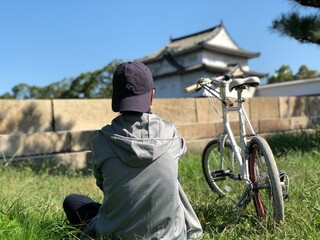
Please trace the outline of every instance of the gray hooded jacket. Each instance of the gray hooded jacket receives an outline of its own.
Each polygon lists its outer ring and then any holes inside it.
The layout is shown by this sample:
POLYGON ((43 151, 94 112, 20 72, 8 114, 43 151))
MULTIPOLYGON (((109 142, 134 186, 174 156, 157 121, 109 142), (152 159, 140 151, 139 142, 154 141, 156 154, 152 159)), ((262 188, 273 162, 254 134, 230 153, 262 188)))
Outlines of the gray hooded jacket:
POLYGON ((179 135, 174 125, 161 119, 156 115, 148 113, 135 113, 133 114, 123 114, 114 119, 111 124, 102 128, 92 141, 93 161, 93 169, 97 184, 103 192, 105 197, 101 208, 96 218, 92 220, 86 231, 89 232, 94 231, 96 236, 106 236, 112 239, 132 240, 137 239, 171 239, 202 239, 202 229, 198 219, 183 191, 178 181, 178 158, 187 151, 184 141, 179 135))

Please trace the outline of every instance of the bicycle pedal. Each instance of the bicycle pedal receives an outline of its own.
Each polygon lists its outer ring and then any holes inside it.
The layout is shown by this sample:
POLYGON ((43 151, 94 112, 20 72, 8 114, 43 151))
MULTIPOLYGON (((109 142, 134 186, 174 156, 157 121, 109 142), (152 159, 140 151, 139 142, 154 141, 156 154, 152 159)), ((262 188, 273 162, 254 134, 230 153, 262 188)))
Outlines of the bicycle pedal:
POLYGON ((279 171, 279 175, 280 181, 282 187, 282 191, 283 199, 285 200, 289 200, 289 188, 288 177, 284 171, 279 171))
POLYGON ((227 175, 225 171, 223 170, 215 170, 217 171, 213 171, 211 174, 211 175, 215 182, 216 181, 220 181, 225 180, 227 175))
POLYGON ((279 174, 280 182, 284 182, 286 177, 286 173, 283 171, 279 171, 278 174, 279 174))

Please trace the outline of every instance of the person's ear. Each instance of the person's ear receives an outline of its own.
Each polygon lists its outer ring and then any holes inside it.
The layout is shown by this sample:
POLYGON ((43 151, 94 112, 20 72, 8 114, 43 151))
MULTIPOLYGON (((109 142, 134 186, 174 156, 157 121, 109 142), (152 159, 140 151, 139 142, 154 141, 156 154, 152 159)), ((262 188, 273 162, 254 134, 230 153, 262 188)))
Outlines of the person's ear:
POLYGON ((152 89, 151 97, 150 104, 151 106, 152 104, 155 93, 155 89, 152 89))

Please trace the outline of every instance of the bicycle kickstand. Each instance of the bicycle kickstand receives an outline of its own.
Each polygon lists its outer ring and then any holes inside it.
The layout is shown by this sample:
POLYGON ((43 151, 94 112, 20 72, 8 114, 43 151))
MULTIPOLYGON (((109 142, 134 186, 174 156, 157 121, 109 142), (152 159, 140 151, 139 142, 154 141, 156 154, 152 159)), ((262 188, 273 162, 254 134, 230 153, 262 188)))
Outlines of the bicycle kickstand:
POLYGON ((243 213, 247 205, 250 203, 251 199, 251 189, 250 185, 247 185, 245 190, 241 196, 236 206, 235 211, 239 211, 240 209, 240 212, 237 217, 237 218, 234 223, 234 225, 238 224, 240 220, 241 216, 243 213))

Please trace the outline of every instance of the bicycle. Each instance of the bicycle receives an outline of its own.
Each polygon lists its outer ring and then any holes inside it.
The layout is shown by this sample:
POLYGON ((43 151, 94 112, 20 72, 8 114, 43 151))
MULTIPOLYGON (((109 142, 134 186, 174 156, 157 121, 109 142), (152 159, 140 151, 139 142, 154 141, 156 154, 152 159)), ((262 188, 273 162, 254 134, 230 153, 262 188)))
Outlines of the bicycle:
MULTIPOLYGON (((238 69, 222 76, 215 77, 201 78, 197 83, 185 88, 186 92, 194 92, 203 89, 212 96, 221 101, 221 106, 223 125, 224 130, 218 137, 211 140, 205 147, 202 153, 202 168, 206 181, 211 189, 221 197, 225 197, 235 202, 237 209, 244 209, 253 198, 255 211, 259 219, 263 219, 267 220, 272 219, 277 222, 284 221, 284 201, 288 196, 288 178, 285 172, 279 172, 272 151, 267 142, 263 137, 256 135, 244 108, 244 104, 245 100, 242 96, 243 90, 252 87, 257 87, 260 83, 260 79, 257 77, 235 78, 244 71, 238 69), (229 114, 232 112, 237 112, 239 123, 239 138, 237 141, 230 125, 229 114), (237 91, 237 97, 235 103, 227 96, 227 87, 230 92, 237 91), (213 88, 217 86, 219 90, 213 88), (246 128, 249 128, 248 134, 246 128)), ((241 212, 237 220, 239 222, 241 212)))

